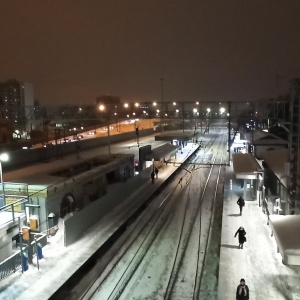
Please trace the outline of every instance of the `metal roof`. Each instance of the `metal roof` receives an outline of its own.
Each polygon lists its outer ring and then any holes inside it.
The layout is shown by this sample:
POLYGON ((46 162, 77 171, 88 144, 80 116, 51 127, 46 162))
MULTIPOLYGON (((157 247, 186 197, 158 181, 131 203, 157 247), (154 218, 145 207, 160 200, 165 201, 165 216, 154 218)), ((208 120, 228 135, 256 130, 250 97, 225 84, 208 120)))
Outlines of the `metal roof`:
POLYGON ((169 143, 168 143, 166 144, 165 144, 152 150, 148 155, 146 155, 145 159, 149 161, 150 159, 150 162, 153 158, 155 161, 159 161, 163 159, 166 155, 173 153, 175 153, 176 149, 180 146, 176 146, 169 143))
POLYGON ((232 156, 233 168, 236 178, 241 179, 255 179, 257 178, 257 174, 263 172, 263 170, 253 155, 254 154, 248 153, 233 153, 232 156))

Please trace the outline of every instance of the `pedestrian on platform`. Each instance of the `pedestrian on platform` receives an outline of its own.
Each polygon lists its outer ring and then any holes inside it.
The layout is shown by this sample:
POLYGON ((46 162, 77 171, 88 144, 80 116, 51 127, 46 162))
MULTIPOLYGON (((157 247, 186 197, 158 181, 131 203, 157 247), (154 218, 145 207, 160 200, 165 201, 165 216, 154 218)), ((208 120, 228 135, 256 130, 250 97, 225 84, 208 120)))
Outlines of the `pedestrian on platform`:
POLYGON ((249 300, 249 289, 247 285, 245 283, 245 279, 242 278, 240 281, 240 283, 237 287, 236 294, 236 300, 249 300))
POLYGON ((151 173, 152 185, 154 182, 155 176, 153 170, 151 173))
POLYGON ((242 196, 240 196, 237 201, 237 203, 239 206, 240 211, 240 215, 242 215, 243 206, 245 206, 245 202, 242 196))
POLYGON ((159 169, 156 167, 155 168, 155 177, 158 178, 159 169))
POLYGON ((240 227, 237 231, 234 236, 235 238, 238 234, 239 244, 238 248, 241 249, 239 248, 243 249, 243 243, 246 242, 246 236, 245 238, 246 233, 243 227, 240 227))

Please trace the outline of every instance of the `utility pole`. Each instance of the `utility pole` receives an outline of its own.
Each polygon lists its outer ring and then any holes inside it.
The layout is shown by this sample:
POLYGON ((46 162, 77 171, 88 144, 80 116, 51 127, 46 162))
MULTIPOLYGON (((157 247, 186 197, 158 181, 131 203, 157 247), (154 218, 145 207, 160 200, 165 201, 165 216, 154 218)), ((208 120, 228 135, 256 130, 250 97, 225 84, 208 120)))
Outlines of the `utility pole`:
POLYGON ((163 129, 164 123, 163 125, 164 109, 164 101, 163 103, 164 99, 163 86, 163 78, 161 78, 161 103, 162 101, 161 108, 162 112, 161 113, 161 134, 163 133, 163 129))
POLYGON ((231 152, 230 151, 232 143, 231 142, 231 102, 228 102, 228 151, 227 149, 228 153, 228 166, 230 166, 230 160, 231 152))

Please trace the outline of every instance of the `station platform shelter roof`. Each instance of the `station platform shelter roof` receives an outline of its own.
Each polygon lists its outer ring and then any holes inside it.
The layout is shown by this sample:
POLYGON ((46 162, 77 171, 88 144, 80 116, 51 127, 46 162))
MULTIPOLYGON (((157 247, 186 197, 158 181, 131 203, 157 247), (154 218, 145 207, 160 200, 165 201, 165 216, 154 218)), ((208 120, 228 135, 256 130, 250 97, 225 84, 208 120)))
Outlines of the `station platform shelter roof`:
POLYGON ((176 149, 180 146, 176 146, 169 143, 165 144, 152 150, 151 153, 147 154, 145 158, 148 161, 153 161, 151 160, 158 161, 162 160, 166 157, 164 156, 167 156, 174 153, 175 155, 176 149))
POLYGON ((173 131, 163 132, 160 134, 155 135, 155 140, 159 141, 170 141, 177 140, 184 141, 188 141, 197 136, 198 135, 198 131, 191 130, 187 130, 183 132, 178 130, 179 131, 173 131))
POLYGON ((258 173, 262 173, 263 169, 262 168, 253 155, 254 154, 248 153, 233 153, 232 155, 233 169, 235 175, 237 179, 256 179, 258 173))
POLYGON ((271 223, 272 231, 275 237, 278 247, 279 252, 281 253, 282 257, 284 263, 290 265, 300 265, 300 239, 296 238, 299 234, 300 228, 300 215, 271 215, 270 218, 271 223))

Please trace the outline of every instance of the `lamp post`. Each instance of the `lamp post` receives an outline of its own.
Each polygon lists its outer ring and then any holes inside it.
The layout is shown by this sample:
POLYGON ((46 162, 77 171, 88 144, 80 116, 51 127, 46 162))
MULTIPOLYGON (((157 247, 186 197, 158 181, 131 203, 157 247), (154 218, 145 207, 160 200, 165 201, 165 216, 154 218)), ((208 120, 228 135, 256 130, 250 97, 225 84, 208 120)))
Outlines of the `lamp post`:
MULTIPOLYGON (((108 120, 107 131, 107 136, 108 148, 108 152, 109 156, 111 155, 110 142, 110 125, 108 120)), ((106 106, 102 104, 100 104, 99 107, 100 113, 104 113, 105 109, 106 111, 106 106)))
POLYGON ((164 130, 163 126, 164 128, 164 119, 163 121, 164 115, 163 117, 164 111, 164 101, 163 103, 164 99, 163 86, 163 78, 161 78, 161 102, 162 100, 161 109, 162 110, 161 117, 161 134, 162 134, 164 130))
POLYGON ((0 206, 1 206, 1 207, 5 205, 5 192, 3 179, 2 162, 8 161, 9 157, 8 158, 8 154, 4 153, 0 155, 0 176, 2 188, 3 202, 0 206))

